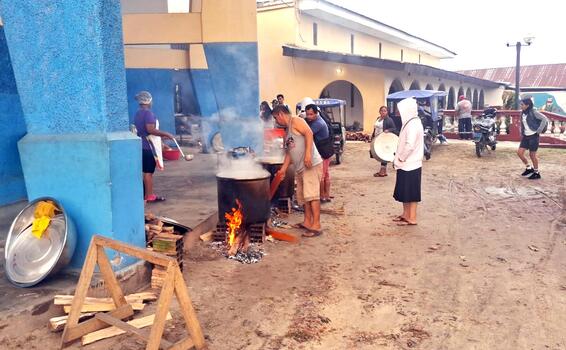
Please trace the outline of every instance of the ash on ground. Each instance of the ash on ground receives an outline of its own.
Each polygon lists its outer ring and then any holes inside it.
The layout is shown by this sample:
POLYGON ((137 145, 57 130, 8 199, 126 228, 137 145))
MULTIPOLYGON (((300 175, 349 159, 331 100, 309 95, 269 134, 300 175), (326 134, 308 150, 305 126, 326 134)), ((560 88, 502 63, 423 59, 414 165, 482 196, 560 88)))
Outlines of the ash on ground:
POLYGON ((226 258, 237 261, 243 264, 249 264, 258 263, 262 259, 265 254, 262 248, 260 248, 258 244, 254 243, 250 244, 249 248, 247 253, 239 251, 233 256, 229 256, 228 252, 229 248, 227 244, 223 242, 214 242, 210 244, 212 248, 226 258))

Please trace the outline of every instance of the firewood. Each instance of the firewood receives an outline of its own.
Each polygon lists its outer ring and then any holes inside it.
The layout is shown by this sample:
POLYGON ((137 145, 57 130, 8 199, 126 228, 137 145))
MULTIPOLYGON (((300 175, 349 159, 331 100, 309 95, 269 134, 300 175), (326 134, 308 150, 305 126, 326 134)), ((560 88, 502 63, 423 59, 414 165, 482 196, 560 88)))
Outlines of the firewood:
POLYGON ((162 226, 154 224, 148 224, 146 225, 150 228, 149 229, 157 232, 161 232, 162 230, 162 226))
POLYGON ((174 226, 164 226, 161 228, 162 232, 168 233, 172 233, 174 230, 174 226))
POLYGON ((201 235, 200 234, 200 239, 203 241, 207 242, 212 240, 213 238, 214 233, 213 231, 209 231, 205 233, 201 235))
MULTIPOLYGON (((126 301, 130 303, 136 302, 138 303, 146 301, 152 301, 157 300, 157 294, 150 292, 142 292, 140 293, 136 293, 130 294, 125 296, 126 301)), ((74 295, 54 295, 54 305, 71 305, 74 295)), ((108 303, 113 304, 113 298, 104 298, 86 297, 83 304, 87 304, 108 303)))
MULTIPOLYGON (((86 334, 81 338, 81 345, 84 346, 100 340, 105 339, 126 333, 126 331, 114 326, 113 326, 86 334)), ((155 315, 151 315, 141 318, 132 320, 127 322, 128 324, 133 326, 139 329, 147 327, 153 325, 154 321, 155 315)), ((172 318, 171 314, 167 312, 166 320, 171 320, 172 318)))
MULTIPOLYGON (((113 303, 93 303, 91 304, 84 304, 81 309, 81 313, 92 312, 104 312, 111 311, 117 309, 113 303)), ((135 302, 133 303, 128 303, 132 306, 133 310, 139 311, 144 309, 145 305, 144 303, 135 302)), ((71 309, 71 305, 64 305, 64 312, 68 314, 71 309)))
POLYGON ((155 220, 156 218, 154 214, 150 212, 146 212, 144 215, 145 220, 148 221, 155 220))
MULTIPOLYGON (((49 319, 49 329, 53 332, 55 332, 62 331, 67 323, 68 315, 64 315, 66 316, 62 316, 54 317, 49 319)), ((79 316, 79 321, 89 318, 95 315, 95 313, 84 313, 79 316)))
POLYGON ((266 230, 266 234, 270 235, 275 239, 282 241, 285 241, 293 243, 297 243, 299 240, 297 237, 291 234, 286 233, 274 230, 273 228, 267 226, 266 230))

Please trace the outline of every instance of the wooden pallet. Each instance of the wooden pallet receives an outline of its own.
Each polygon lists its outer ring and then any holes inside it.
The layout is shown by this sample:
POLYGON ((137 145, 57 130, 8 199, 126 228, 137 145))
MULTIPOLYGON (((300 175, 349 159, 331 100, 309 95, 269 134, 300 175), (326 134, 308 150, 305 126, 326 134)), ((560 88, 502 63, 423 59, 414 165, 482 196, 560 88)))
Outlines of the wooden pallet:
MULTIPOLYGON (((249 231, 250 239, 250 243, 264 243, 266 235, 265 230, 266 223, 259 223, 257 224, 253 224, 247 225, 247 230, 249 231)), ((219 223, 217 226, 215 231, 213 235, 213 240, 219 242, 226 242, 228 237, 227 236, 228 229, 225 223, 219 223)))
POLYGON ((170 257, 97 235, 92 238, 76 289, 73 299, 70 312, 62 337, 61 349, 67 346, 72 342, 87 334, 110 326, 114 326, 147 341, 146 350, 157 350, 161 347, 165 349, 187 350, 194 347, 198 350, 206 348, 204 337, 189 296, 187 288, 177 261, 170 257), (132 307, 126 300, 105 252, 104 248, 114 250, 133 257, 164 267, 166 272, 163 287, 160 292, 152 327, 149 332, 139 329, 123 321, 134 314, 132 307), (115 310, 105 313, 97 313, 94 318, 79 323, 80 313, 85 300, 96 265, 98 265, 104 282, 116 306, 115 310), (162 338, 165 325, 173 295, 176 295, 188 332, 188 336, 174 344, 162 338))

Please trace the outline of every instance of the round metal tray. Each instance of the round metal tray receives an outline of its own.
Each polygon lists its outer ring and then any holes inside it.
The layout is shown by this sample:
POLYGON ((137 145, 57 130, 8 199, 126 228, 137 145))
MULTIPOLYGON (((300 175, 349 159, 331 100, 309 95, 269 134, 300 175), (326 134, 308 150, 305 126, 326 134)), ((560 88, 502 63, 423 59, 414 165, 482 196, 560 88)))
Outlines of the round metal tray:
POLYGON ((76 228, 60 204, 55 199, 44 197, 32 201, 19 213, 13 222, 8 234, 5 249, 6 267, 6 274, 9 280, 14 284, 21 287, 29 287, 38 283, 47 277, 56 273, 70 262, 76 246, 76 228), (39 201, 50 200, 63 212, 52 218, 49 226, 40 240, 32 235, 32 225, 35 209, 39 201))

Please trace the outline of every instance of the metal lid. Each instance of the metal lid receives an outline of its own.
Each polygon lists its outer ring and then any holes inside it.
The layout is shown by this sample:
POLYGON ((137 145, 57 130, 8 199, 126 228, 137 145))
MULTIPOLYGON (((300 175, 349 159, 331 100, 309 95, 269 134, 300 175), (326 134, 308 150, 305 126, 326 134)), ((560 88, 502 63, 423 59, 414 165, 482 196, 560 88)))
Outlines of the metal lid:
POLYGON ((5 249, 6 267, 6 275, 11 282, 19 286, 26 287, 37 284, 52 272, 63 266, 57 266, 60 260, 64 260, 64 264, 68 263, 74 251, 76 239, 72 223, 69 230, 68 219, 64 212, 53 217, 47 229, 40 239, 32 235, 32 224, 34 217, 34 211, 39 201, 46 200, 52 200, 58 208, 63 209, 55 200, 48 198, 40 198, 27 205, 15 219, 9 231, 5 249), (69 235, 73 237, 68 237, 68 231, 72 231, 69 235))

